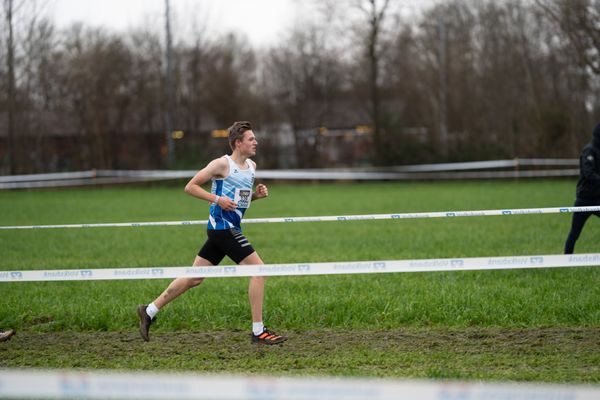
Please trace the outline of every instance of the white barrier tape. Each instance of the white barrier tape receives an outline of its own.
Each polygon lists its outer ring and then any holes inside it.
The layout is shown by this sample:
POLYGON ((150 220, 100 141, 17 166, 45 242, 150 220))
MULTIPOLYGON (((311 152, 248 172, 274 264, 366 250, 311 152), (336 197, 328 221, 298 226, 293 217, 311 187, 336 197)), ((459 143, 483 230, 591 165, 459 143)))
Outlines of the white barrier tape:
POLYGON ((81 186, 108 185, 135 183, 148 182, 162 180, 166 178, 134 177, 110 177, 94 177, 78 179, 50 180, 27 182, 16 182, 0 183, 0 190, 11 189, 26 189, 49 188, 78 187, 81 186))
POLYGON ((110 177, 125 177, 129 178, 133 177, 156 178, 166 178, 170 179, 189 178, 193 177, 198 171, 196 170, 96 170, 97 176, 110 177))
POLYGON ((436 173, 422 172, 382 172, 348 171, 299 171, 291 170, 287 171, 271 170, 259 170, 256 174, 256 179, 297 180, 348 180, 352 181, 359 180, 437 180, 470 179, 513 178, 556 177, 562 177, 575 176, 579 175, 579 169, 560 169, 558 170, 542 170, 524 171, 520 170, 510 171, 490 171, 468 172, 440 172, 436 173))
MULTIPOLYGON (((244 219, 243 224, 262 223, 310 222, 352 221, 367 220, 406 219, 431 218, 462 217, 497 216, 518 215, 567 213, 582 212, 595 212, 600 211, 600 206, 574 207, 560 207, 517 209, 480 210, 462 211, 452 211, 409 213, 381 214, 326 216, 286 217, 244 219)), ((34 225, 0 226, 0 230, 31 229, 79 228, 135 227, 195 225, 208 225, 208 220, 192 220, 188 221, 168 221, 146 222, 107 223, 87 224, 34 225)))
POLYGON ((10 175, 0 176, 0 183, 13 182, 30 182, 34 181, 55 180, 78 179, 87 178, 91 178, 95 177, 95 172, 92 170, 88 171, 72 172, 52 173, 36 174, 14 175, 10 175))
MULTIPOLYGON (((340 168, 318 169, 274 170, 263 170, 267 171, 277 171, 286 172, 290 171, 305 172, 364 172, 381 171, 408 172, 433 172, 488 169, 511 168, 517 168, 521 166, 579 166, 579 159, 523 159, 515 158, 515 159, 480 161, 409 165, 375 168, 340 168)), ((180 178, 192 177, 198 171, 194 170, 108 170, 101 169, 85 171, 33 174, 0 176, 0 183, 51 180, 62 180, 80 178, 107 177, 157 177, 180 178)))
MULTIPOLYGON (((282 171, 323 172, 330 172, 345 171, 349 172, 364 171, 382 171, 389 170, 397 172, 431 172, 460 171, 482 169, 517 168, 524 166, 570 166, 575 167, 579 166, 579 158, 515 158, 506 160, 475 161, 448 163, 405 165, 401 165, 389 167, 343 168, 333 168, 321 169, 317 168, 288 170, 276 170, 282 171)), ((96 170, 71 172, 57 172, 41 174, 11 175, 0 176, 0 182, 18 182, 86 178, 92 178, 98 176, 118 176, 131 177, 135 176, 154 177, 163 176, 184 178, 195 174, 197 170, 127 170, 100 169, 96 170)))
MULTIPOLYGON (((518 168, 521 166, 570 166, 579 167, 579 159, 509 159, 507 160, 500 160, 465 162, 409 165, 386 167, 337 168, 288 169, 278 169, 274 170, 262 169, 256 172, 258 177, 264 172, 268 176, 301 176, 314 173, 326 174, 345 173, 353 174, 366 172, 370 173, 393 172, 441 172, 475 170, 510 168, 518 168)), ((96 170, 97 176, 153 177, 180 178, 191 177, 198 171, 192 170, 96 170)))
MULTIPOLYGON (((578 166, 578 159, 513 159, 511 160, 502 160, 398 166, 385 168, 359 168, 307 169, 281 170, 261 170, 257 172, 257 179, 306 180, 427 180, 517 178, 555 177, 578 176, 579 169, 532 170, 524 171, 518 168, 522 166, 578 166), (496 169, 513 168, 513 171, 449 172, 458 171, 496 169)), ((106 185, 163 180, 190 178, 196 174, 195 170, 93 170, 76 172, 0 176, 0 190, 46 188, 98 185, 106 185)))
POLYGON ((120 280, 180 278, 220 278, 262 276, 295 276, 384 273, 459 271, 516 269, 537 269, 542 268, 600 266, 600 253, 572 255, 549 255, 459 258, 401 260, 363 261, 250 265, 231 265, 199 267, 195 266, 126 268, 78 269, 56 270, 26 270, 0 271, 0 282, 67 281, 120 280))
POLYGON ((0 370, 0 398, 79 399, 135 399, 262 400, 394 400, 402 399, 443 400, 463 399, 476 400, 500 399, 505 400, 537 400, 541 399, 564 400, 595 400, 600 398, 600 386, 517 383, 491 383, 456 381, 410 381, 360 378, 256 377, 156 373, 92 371, 68 371, 0 370))
POLYGON ((517 168, 521 166, 579 166, 579 159, 516 159, 500 160, 448 163, 426 164, 392 167, 393 171, 410 172, 428 172, 466 170, 487 169, 510 168, 517 168))
MULTIPOLYGON (((452 180, 475 179, 504 179, 570 177, 579 175, 579 169, 561 169, 557 170, 541 170, 525 171, 521 170, 509 171, 450 172, 429 173, 409 172, 405 173, 399 172, 309 172, 268 170, 258 171, 256 175, 257 179, 290 180, 368 181, 403 180, 452 180)), ((141 174, 130 176, 123 174, 117 174, 117 176, 99 176, 86 179, 69 179, 34 181, 12 182, 0 183, 0 190, 49 188, 108 185, 146 182, 187 178, 191 178, 193 174, 165 173, 155 174, 141 174)))

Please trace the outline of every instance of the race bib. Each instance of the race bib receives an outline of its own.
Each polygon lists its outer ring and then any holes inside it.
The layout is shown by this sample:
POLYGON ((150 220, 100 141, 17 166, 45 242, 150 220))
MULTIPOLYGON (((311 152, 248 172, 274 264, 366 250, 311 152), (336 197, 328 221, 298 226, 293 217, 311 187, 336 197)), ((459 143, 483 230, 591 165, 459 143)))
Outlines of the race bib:
POLYGON ((250 206, 252 194, 252 189, 250 188, 245 188, 241 189, 237 188, 235 190, 235 196, 234 200, 237 204, 238 208, 249 208, 250 206))

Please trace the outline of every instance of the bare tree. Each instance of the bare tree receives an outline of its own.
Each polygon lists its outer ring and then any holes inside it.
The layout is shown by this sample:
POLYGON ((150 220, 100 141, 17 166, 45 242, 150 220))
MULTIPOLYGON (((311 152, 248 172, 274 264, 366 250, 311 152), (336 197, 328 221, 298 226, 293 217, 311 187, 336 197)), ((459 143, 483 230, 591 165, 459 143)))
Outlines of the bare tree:
POLYGON ((39 116, 31 102, 32 96, 32 90, 36 89, 34 66, 39 57, 37 50, 32 53, 32 45, 52 29, 48 20, 44 18, 44 1, 24 1, 4 0, 3 7, 7 32, 2 32, 6 37, 6 87, 7 141, 8 169, 10 173, 28 172, 35 168, 37 151, 35 141, 32 142, 32 121, 39 116))
POLYGON ((265 66, 268 78, 264 81, 268 95, 272 97, 276 109, 282 112, 291 125, 295 144, 295 157, 300 167, 315 167, 321 165, 320 151, 320 136, 313 128, 336 124, 334 102, 340 102, 345 68, 338 51, 329 45, 325 30, 316 23, 306 22, 292 30, 284 42, 278 47, 271 49, 265 66))
POLYGON ((385 160, 386 144, 382 137, 383 135, 382 129, 381 94, 381 90, 380 73, 382 52, 381 37, 384 20, 390 1, 388 0, 369 0, 367 1, 358 1, 356 5, 363 12, 367 22, 367 31, 364 37, 364 45, 366 49, 366 58, 368 65, 368 82, 370 97, 370 110, 372 117, 375 148, 377 155, 377 160, 385 160))
POLYGON ((30 171, 43 171, 46 165, 57 161, 51 152, 55 149, 47 148, 47 141, 51 128, 47 126, 47 118, 53 111, 53 107, 56 103, 58 95, 53 75, 56 72, 53 67, 52 56, 58 47, 58 43, 53 24, 49 20, 42 18, 38 21, 32 20, 25 38, 22 43, 23 51, 27 56, 23 59, 22 68, 21 90, 25 94, 22 105, 21 131, 28 134, 27 147, 27 163, 30 167, 30 171))
POLYGON ((593 73, 600 76, 600 26, 598 22, 600 21, 600 1, 596 0, 535 0, 535 2, 545 14, 567 38, 573 49, 576 57, 580 59, 583 64, 590 68, 593 73))
POLYGON ((589 140, 589 128, 600 119, 600 59, 600 1, 596 0, 535 0, 537 10, 549 24, 547 45, 551 50, 553 56, 548 59, 555 64, 560 63, 555 69, 561 71, 568 79, 560 79, 559 83, 564 101, 557 109, 555 114, 562 114, 561 121, 557 121, 554 130, 560 129, 565 132, 569 139, 567 148, 571 148, 571 154, 576 154, 581 145, 589 140))
MULTIPOLYGON (((452 0, 438 3, 409 19, 399 12, 403 2, 388 0, 321 1, 297 25, 291 26, 276 46, 260 54, 238 33, 211 38, 207 32, 186 36, 173 47, 173 76, 177 105, 177 128, 186 130, 185 140, 177 142, 177 154, 187 151, 191 162, 227 142, 212 139, 207 131, 228 126, 234 119, 250 119, 264 125, 291 127, 296 161, 300 167, 327 166, 323 145, 336 146, 320 127, 349 127, 359 119, 373 125, 372 162, 377 164, 500 157, 547 156, 572 156, 588 137, 590 121, 600 117, 600 0, 518 0, 494 1, 452 0)), ((2 0, 3 20, 0 48, 0 115, 7 128, 2 138, 2 169, 13 173, 60 169, 164 167, 164 113, 166 109, 162 30, 152 27, 122 35, 78 25, 60 32, 32 5, 36 1, 2 0)))
POLYGON ((203 88, 210 76, 206 75, 205 67, 203 68, 208 49, 208 45, 202 41, 202 37, 197 36, 192 46, 182 50, 181 75, 181 91, 180 95, 181 111, 185 113, 181 118, 185 121, 184 125, 189 129, 199 131, 202 127, 202 119, 204 103, 208 100, 203 97, 203 88))
POLYGON ((390 0, 353 0, 349 3, 354 9, 359 11, 360 17, 353 22, 353 28, 362 54, 358 55, 357 60, 364 60, 367 67, 365 71, 361 63, 358 64, 356 80, 356 87, 359 97, 363 92, 361 86, 365 85, 366 92, 368 100, 367 107, 373 126, 373 134, 375 150, 374 162, 379 163, 386 163, 386 158, 388 141, 383 127, 382 98, 382 79, 381 72, 384 49, 384 24, 390 8, 390 0))
POLYGON ((77 117, 81 151, 78 164, 83 168, 119 168, 120 141, 119 134, 128 115, 128 109, 133 100, 131 94, 134 89, 135 82, 131 75, 132 71, 131 53, 120 38, 107 34, 101 30, 86 30, 79 26, 74 26, 67 34, 63 59, 65 71, 63 83, 66 91, 67 110, 77 117))
POLYGON ((213 117, 219 127, 228 127, 232 121, 239 119, 252 119, 249 111, 254 97, 251 89, 254 87, 256 79, 256 69, 257 65, 254 51, 248 44, 246 39, 232 33, 213 43, 205 58, 205 75, 211 78, 204 82, 205 103, 204 107, 213 117))
POLYGON ((8 142, 9 174, 16 174, 16 155, 15 132, 16 97, 15 80, 15 64, 14 55, 15 51, 14 36, 14 15, 13 0, 4 0, 4 7, 8 32, 6 45, 7 49, 7 78, 8 82, 7 87, 8 119, 8 142))

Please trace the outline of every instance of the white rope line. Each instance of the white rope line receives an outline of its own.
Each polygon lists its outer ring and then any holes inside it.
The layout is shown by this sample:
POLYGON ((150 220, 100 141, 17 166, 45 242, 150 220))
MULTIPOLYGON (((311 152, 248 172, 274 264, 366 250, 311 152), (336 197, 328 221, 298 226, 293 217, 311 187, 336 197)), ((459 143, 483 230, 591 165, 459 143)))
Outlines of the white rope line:
MULTIPOLYGON (((355 168, 302 169, 274 170, 261 170, 269 173, 275 171, 286 173, 291 171, 304 173, 319 172, 383 172, 387 171, 400 172, 442 172, 462 170, 476 170, 506 168, 518 168, 524 166, 579 166, 579 160, 575 158, 569 159, 516 159, 447 163, 407 165, 387 167, 355 168)), ((143 177, 154 178, 158 177, 167 178, 185 178, 194 176, 197 170, 115 170, 99 169, 85 171, 50 173, 0 176, 0 183, 15 182, 26 182, 50 180, 61 180, 104 177, 143 177)))
POLYGON ((0 282, 67 281, 113 280, 157 279, 174 278, 221 278, 263 276, 295 276, 386 273, 458 271, 516 269, 531 269, 565 267, 587 267, 600 265, 600 253, 571 255, 545 255, 490 257, 398 260, 331 262, 252 265, 231 265, 202 267, 190 266, 130 268, 74 269, 58 270, 28 270, 0 271, 0 282))
POLYGON ((215 400, 254 400, 258 399, 297 400, 387 400, 410 399, 430 400, 451 399, 502 399, 527 400, 552 399, 591 400, 600 398, 599 386, 584 385, 517 383, 492 383, 457 381, 427 381, 356 378, 266 377, 257 376, 249 377, 229 375, 204 375, 188 373, 171 373, 111 371, 37 370, 12 370, 0 369, 0 398, 105 399, 135 399, 152 400, 156 399, 215 400))
MULTIPOLYGON (((378 214, 356 215, 326 216, 287 217, 243 219, 243 224, 262 223, 308 222, 348 221, 369 220, 406 219, 431 218, 462 217, 500 216, 515 215, 542 214, 585 212, 600 212, 600 206, 576 207, 560 207, 538 208, 459 211, 424 212, 410 213, 378 214)), ((208 220, 191 220, 187 221, 167 221, 145 222, 106 223, 84 224, 35 225, 0 226, 0 230, 35 229, 78 228, 136 227, 195 225, 208 225, 208 220)))
MULTIPOLYGON (((556 177, 578 176, 580 172, 578 168, 563 168, 567 167, 579 167, 579 159, 517 159, 467 162, 409 165, 385 167, 310 169, 261 170, 256 173, 258 179, 309 180, 432 180, 518 178, 556 177), (521 168, 531 166, 564 167, 560 169, 525 170, 521 168), (512 167, 513 171, 489 171, 489 169, 501 169, 512 167)), ((192 178, 197 171, 193 170, 90 170, 88 171, 0 176, 0 190, 47 188, 82 186, 93 186, 192 178)))
MULTIPOLYGON (((355 172, 343 171, 335 172, 319 171, 307 172, 297 171, 263 170, 257 172, 256 178, 266 180, 290 180, 349 181, 405 181, 428 180, 454 180, 477 179, 506 179, 571 177, 578 176, 581 171, 577 168, 569 169, 496 171, 417 172, 379 172, 359 171, 355 172)), ((0 183, 0 190, 8 190, 67 187, 94 186, 149 182, 178 179, 190 179, 194 173, 189 174, 185 172, 179 173, 175 172, 171 174, 164 173, 150 174, 133 174, 129 176, 118 174, 114 176, 97 176, 88 178, 47 180, 11 182, 0 183)))

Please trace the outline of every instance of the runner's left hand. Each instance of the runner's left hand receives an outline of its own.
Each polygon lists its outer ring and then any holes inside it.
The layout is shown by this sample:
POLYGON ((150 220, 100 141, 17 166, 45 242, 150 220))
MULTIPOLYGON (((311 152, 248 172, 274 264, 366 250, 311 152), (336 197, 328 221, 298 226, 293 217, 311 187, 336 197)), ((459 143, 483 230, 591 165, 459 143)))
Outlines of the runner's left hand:
POLYGON ((258 184, 255 191, 254 196, 256 199, 268 197, 268 189, 266 185, 262 184, 258 184))

